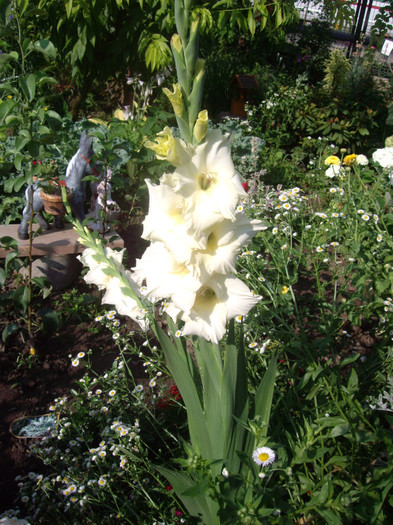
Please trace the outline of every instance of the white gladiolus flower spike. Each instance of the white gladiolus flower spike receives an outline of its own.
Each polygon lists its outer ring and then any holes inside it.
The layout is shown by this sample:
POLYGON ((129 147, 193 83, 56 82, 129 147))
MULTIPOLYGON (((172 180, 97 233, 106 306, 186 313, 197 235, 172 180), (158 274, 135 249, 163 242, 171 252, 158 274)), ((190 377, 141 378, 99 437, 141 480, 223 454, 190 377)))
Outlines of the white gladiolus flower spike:
MULTIPOLYGON (((108 268, 108 264, 104 261, 99 261, 94 257, 97 253, 93 248, 86 248, 80 256, 77 257, 83 265, 88 266, 90 269, 84 277, 85 282, 89 284, 94 284, 101 290, 105 288, 111 277, 104 272, 104 268, 108 268)), ((118 251, 113 250, 110 248, 105 248, 105 256, 112 259, 119 270, 123 267, 122 262, 124 250, 118 251)))
POLYGON ((183 335, 197 335, 216 343, 225 335, 227 321, 239 315, 246 315, 251 308, 262 298, 253 294, 241 280, 231 276, 217 275, 197 291, 195 301, 189 314, 183 313, 180 318, 186 323, 182 329, 183 335))
POLYGON ((235 211, 240 196, 246 196, 240 175, 236 171, 230 153, 229 140, 217 129, 208 134, 206 142, 196 147, 195 152, 190 161, 176 169, 173 174, 165 174, 161 179, 162 183, 170 185, 177 194, 184 198, 184 217, 189 226, 189 230, 198 234, 203 233, 210 228, 217 222, 224 219, 235 220, 235 211))
POLYGON ((212 227, 208 237, 206 247, 202 250, 195 250, 192 255, 191 262, 198 275, 201 276, 202 281, 206 281, 213 273, 227 274, 235 271, 236 258, 241 248, 250 242, 255 233, 258 231, 267 229, 263 222, 258 220, 250 220, 246 215, 238 214, 233 222, 231 220, 225 219, 212 227))
POLYGON ((192 250, 205 247, 204 239, 199 240, 195 237, 188 234, 188 227, 183 217, 184 199, 173 191, 169 186, 164 184, 154 185, 147 180, 146 182, 149 190, 149 211, 143 223, 144 227, 142 237, 147 240, 154 241, 161 241, 173 254, 179 262, 186 262, 190 259, 192 250))
MULTIPOLYGON (((142 329, 146 329, 147 324, 144 313, 140 308, 135 299, 125 294, 123 290, 124 285, 118 277, 111 277, 106 286, 106 292, 102 299, 102 304, 110 304, 115 306, 117 312, 121 315, 125 315, 133 319, 140 325, 142 329)), ((133 280, 131 272, 124 270, 123 274, 127 279, 129 288, 134 291, 135 294, 138 295, 138 287, 135 281, 133 280)))
POLYGON ((166 249, 163 243, 157 242, 153 242, 145 251, 141 259, 137 261, 133 275, 138 283, 146 282, 146 294, 150 299, 157 298, 170 298, 176 307, 184 311, 189 312, 194 303, 197 290, 201 287, 201 283, 190 271, 184 264, 177 261, 171 252, 166 249))

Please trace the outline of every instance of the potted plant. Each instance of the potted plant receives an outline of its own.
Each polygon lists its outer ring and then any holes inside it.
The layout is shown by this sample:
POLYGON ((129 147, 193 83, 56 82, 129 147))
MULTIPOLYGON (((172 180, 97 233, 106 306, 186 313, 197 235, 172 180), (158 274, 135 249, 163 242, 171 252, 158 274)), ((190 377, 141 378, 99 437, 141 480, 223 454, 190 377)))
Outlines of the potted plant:
POLYGON ((69 201, 72 196, 72 189, 67 188, 64 180, 59 180, 58 165, 53 161, 48 162, 41 162, 41 175, 38 181, 41 189, 41 197, 45 212, 55 216, 63 216, 66 212, 62 197, 62 193, 61 189, 63 185, 66 188, 67 198, 69 201))

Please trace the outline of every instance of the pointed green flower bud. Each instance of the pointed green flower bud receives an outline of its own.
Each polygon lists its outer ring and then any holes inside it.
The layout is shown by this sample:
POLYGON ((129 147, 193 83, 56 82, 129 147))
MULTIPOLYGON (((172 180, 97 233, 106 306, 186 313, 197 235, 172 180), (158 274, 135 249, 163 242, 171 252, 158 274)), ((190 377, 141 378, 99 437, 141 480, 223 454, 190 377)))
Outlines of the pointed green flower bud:
POLYGON ((181 39, 179 35, 175 33, 172 37, 171 40, 171 45, 173 48, 177 53, 181 53, 183 48, 181 39))
POLYGON ((194 127, 193 134, 194 137, 197 143, 202 141, 204 138, 207 132, 208 126, 208 114, 207 110, 203 110, 198 113, 198 118, 194 127))
POLYGON ((182 43, 181 39, 178 34, 174 34, 171 39, 171 47, 173 55, 175 62, 178 81, 184 93, 188 94, 190 90, 191 79, 185 63, 184 52, 182 43))

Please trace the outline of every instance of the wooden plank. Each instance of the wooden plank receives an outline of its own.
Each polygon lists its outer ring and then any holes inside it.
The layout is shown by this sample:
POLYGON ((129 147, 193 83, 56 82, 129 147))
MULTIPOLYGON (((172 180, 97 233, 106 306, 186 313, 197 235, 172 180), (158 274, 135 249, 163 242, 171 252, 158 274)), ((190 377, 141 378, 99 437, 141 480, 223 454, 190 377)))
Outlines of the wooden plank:
MULTIPOLYGON (((39 256, 76 254, 81 253, 85 247, 78 242, 79 235, 70 224, 65 224, 64 229, 60 230, 53 228, 49 230, 45 231, 33 238, 32 256, 39 256)), ((20 256, 27 256, 29 248, 29 240, 19 240, 17 230, 20 224, 10 224, 8 225, 0 225, 0 238, 6 236, 12 237, 18 241, 18 251, 20 256)), ((114 236, 118 236, 116 240, 109 245, 113 248, 124 248, 124 240, 114 231, 110 231, 104 236, 108 239, 114 236)), ((8 252, 0 244, 0 258, 4 258, 8 252)), ((33 223, 33 230, 37 232, 38 225, 33 223)))

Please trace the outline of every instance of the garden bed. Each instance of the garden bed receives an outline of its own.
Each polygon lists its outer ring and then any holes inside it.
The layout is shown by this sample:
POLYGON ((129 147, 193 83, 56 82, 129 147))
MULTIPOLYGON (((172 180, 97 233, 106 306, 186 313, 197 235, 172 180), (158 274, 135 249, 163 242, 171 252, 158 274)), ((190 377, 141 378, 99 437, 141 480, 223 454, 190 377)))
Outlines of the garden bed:
MULTIPOLYGON (((36 341, 37 356, 29 356, 29 348, 18 340, 1 348, 0 357, 1 378, 0 383, 0 404, 2 408, 0 418, 0 451, 2 459, 2 467, 0 471, 0 513, 5 510, 11 508, 18 489, 15 477, 19 474, 26 474, 33 469, 42 470, 43 466, 41 462, 28 454, 27 449, 30 440, 18 439, 10 434, 9 429, 11 423, 18 417, 46 413, 54 399, 68 394, 75 381, 86 372, 80 367, 76 368, 71 365, 70 355, 74 356, 81 352, 92 350, 92 369, 98 373, 102 373, 108 369, 119 352, 116 344, 107 331, 98 329, 92 315, 90 320, 86 320, 86 312, 76 310, 62 325, 59 331, 51 337, 40 332, 36 341), (80 322, 78 315, 85 319, 80 322)), ((125 230, 120 232, 129 256, 129 264, 133 265, 136 258, 140 256, 144 249, 144 241, 140 239, 142 228, 138 225, 131 225, 125 230)), ((99 292, 80 280, 75 284, 73 296, 87 294, 95 296, 99 304, 99 292)), ((55 309, 59 301, 65 307, 64 296, 68 291, 52 292, 48 304, 55 309)), ((8 323, 7 317, 3 317, 0 321, 1 330, 8 323)), ((72 297, 67 304, 72 307, 72 297)), ((138 378, 138 366, 134 371, 138 378)), ((139 375, 143 376, 144 371, 140 370, 139 375)))

